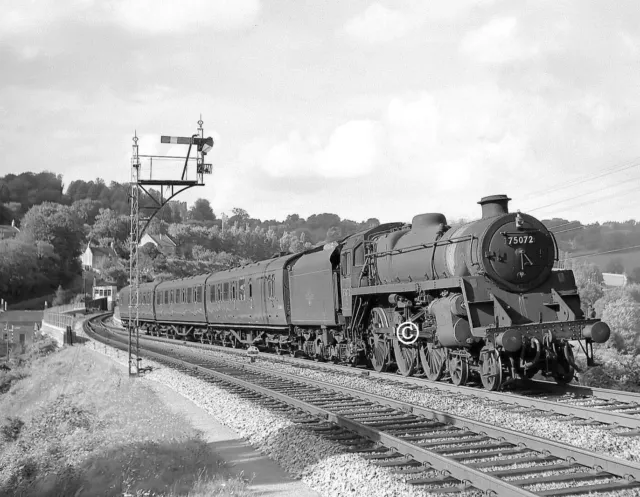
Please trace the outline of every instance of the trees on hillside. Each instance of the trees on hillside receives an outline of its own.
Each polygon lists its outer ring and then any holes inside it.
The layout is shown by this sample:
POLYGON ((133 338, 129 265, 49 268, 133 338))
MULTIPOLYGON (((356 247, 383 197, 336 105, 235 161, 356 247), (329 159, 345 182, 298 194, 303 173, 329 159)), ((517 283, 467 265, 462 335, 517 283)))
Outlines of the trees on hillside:
POLYGON ((107 246, 111 241, 120 255, 124 255, 127 251, 127 241, 130 230, 130 221, 128 216, 120 214, 113 210, 100 208, 99 213, 95 218, 95 222, 89 231, 88 238, 98 243, 103 246, 107 246))
POLYGON ((619 258, 618 260, 617 258, 609 261, 605 268, 604 272, 611 273, 619 274, 623 274, 624 272, 624 267, 622 263, 619 258))
POLYGON ((14 302, 30 298, 34 295, 40 295, 49 293, 58 286, 59 282, 66 283, 69 278, 61 269, 60 258, 54 251, 50 244, 43 242, 28 242, 21 239, 0 240, 0 297, 14 302))
POLYGON ((575 277, 576 285, 580 294, 582 307, 584 311, 593 306, 604 294, 603 285, 603 277, 599 268, 594 264, 573 260, 567 261, 567 269, 572 269, 575 277))
POLYGON ((11 203, 17 206, 12 215, 17 221, 33 206, 46 202, 65 203, 63 192, 62 176, 49 172, 45 171, 40 173, 25 172, 18 175, 10 174, 0 178, 0 203, 6 205, 11 203))
POLYGON ((199 198, 195 202, 189 212, 189 218, 195 221, 214 221, 216 218, 215 214, 214 214, 209 201, 205 199, 199 198))
POLYGON ((78 259, 81 253, 81 246, 84 238, 82 221, 71 207, 50 202, 45 202, 31 208, 25 215, 22 221, 20 236, 22 240, 47 242, 52 245, 55 252, 60 258, 65 270, 72 271, 80 267, 78 259))

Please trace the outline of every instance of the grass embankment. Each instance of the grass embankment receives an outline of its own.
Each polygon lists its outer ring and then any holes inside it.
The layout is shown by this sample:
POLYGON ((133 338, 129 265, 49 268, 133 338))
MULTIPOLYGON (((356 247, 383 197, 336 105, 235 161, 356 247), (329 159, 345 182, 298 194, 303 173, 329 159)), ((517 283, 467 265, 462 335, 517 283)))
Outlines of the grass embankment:
POLYGON ((98 354, 79 346, 44 355, 55 348, 45 339, 37 341, 31 349, 13 364, 11 371, 0 370, 0 496, 192 496, 245 496, 250 494, 242 481, 227 477, 223 465, 202 438, 201 434, 172 413, 143 382, 130 379, 124 370, 98 354))
POLYGON ((584 354, 578 352, 574 349, 577 364, 583 371, 577 374, 580 384, 588 386, 634 392, 640 392, 640 355, 623 354, 612 348, 608 348, 604 346, 595 346, 595 361, 598 366, 592 367, 587 367, 584 354))

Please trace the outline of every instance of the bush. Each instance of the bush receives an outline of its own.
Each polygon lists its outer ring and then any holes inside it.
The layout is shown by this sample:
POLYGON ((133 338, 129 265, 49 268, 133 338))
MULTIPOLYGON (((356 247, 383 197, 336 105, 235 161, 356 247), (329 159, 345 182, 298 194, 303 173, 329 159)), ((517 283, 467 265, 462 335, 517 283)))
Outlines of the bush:
POLYGON ((602 318, 612 329, 612 335, 619 335, 620 338, 614 338, 611 342, 619 351, 634 354, 640 352, 640 304, 635 301, 626 293, 620 299, 606 303, 602 312, 602 318))
POLYGON ((15 441, 18 439, 24 423, 20 418, 14 417, 8 417, 6 423, 0 427, 0 437, 6 442, 10 442, 15 441))
POLYGON ((26 372, 19 370, 13 369, 8 371, 0 370, 0 395, 1 395, 9 391, 11 387, 14 383, 27 376, 26 372))
POLYGON ((580 384, 596 387, 622 390, 629 391, 640 392, 640 355, 634 355, 622 354, 618 352, 613 348, 598 347, 596 351, 596 361, 599 366, 587 368, 585 358, 579 355, 577 359, 578 364, 584 371, 578 375, 580 384))

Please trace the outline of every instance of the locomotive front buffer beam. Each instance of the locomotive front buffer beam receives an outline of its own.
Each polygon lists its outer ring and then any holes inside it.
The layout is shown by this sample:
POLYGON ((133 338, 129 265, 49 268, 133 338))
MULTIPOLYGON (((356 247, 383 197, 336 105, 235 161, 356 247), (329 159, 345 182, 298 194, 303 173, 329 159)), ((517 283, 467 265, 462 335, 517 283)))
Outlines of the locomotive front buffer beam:
POLYGON ((536 349, 536 358, 542 358, 550 350, 554 350, 559 347, 565 348, 570 347, 569 341, 577 341, 586 356, 588 366, 594 366, 593 343, 605 343, 610 337, 610 327, 602 321, 590 319, 567 322, 550 322, 519 325, 507 328, 491 327, 484 329, 487 339, 487 343, 494 348, 503 350, 511 355, 527 349, 536 349))

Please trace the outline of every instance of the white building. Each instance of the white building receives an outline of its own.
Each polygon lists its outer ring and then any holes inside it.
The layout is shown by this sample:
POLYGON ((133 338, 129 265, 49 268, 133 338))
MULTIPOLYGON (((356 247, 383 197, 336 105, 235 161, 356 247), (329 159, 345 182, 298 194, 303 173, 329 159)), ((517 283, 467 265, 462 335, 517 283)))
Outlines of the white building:
POLYGON ((608 287, 623 287, 627 285, 628 281, 627 276, 624 274, 606 273, 602 273, 604 285, 608 287))

